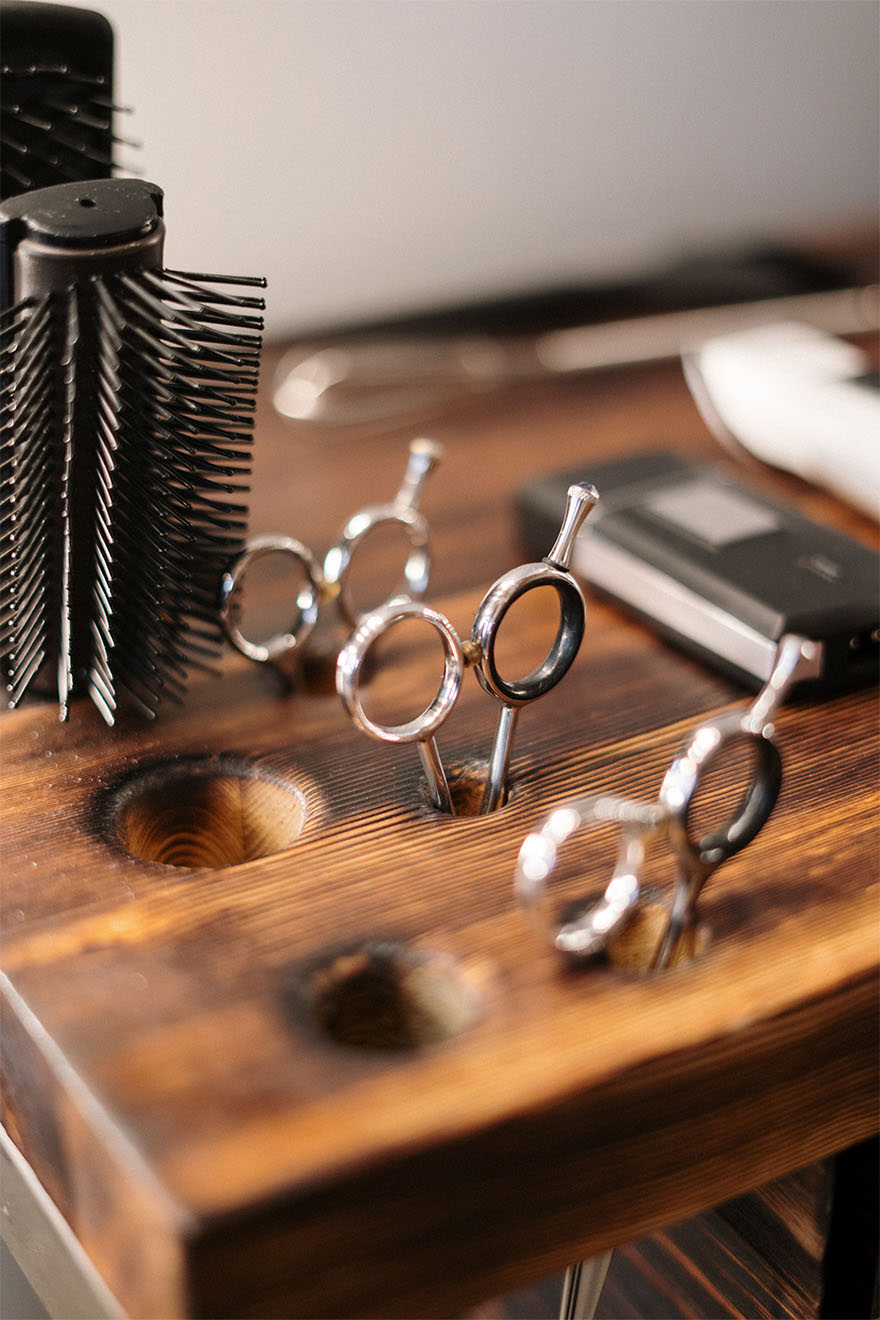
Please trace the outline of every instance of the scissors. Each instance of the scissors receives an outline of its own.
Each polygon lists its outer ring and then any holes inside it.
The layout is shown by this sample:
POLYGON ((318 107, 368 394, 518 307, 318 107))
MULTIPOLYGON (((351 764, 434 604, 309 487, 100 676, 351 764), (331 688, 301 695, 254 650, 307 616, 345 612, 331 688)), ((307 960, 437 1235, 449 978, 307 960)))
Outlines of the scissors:
MULTIPOLYGON (((659 972, 674 963, 685 931, 693 926, 700 892, 713 871, 756 837, 773 811, 781 784, 781 762, 771 718, 795 682, 821 673, 821 645, 791 633, 780 640, 771 674, 756 698, 744 711, 725 714, 698 727, 666 773, 656 802, 647 803, 612 795, 597 795, 565 803, 550 814, 539 830, 527 836, 520 849, 514 881, 517 900, 539 923, 558 950, 583 961, 601 952, 636 911, 648 849, 657 839, 665 839, 675 854, 677 863, 670 917, 651 964, 659 972), (549 909, 546 885, 556 866, 562 846, 576 831, 609 824, 619 827, 619 844, 612 875, 601 899, 570 921, 556 925, 549 909), (695 839, 689 812, 705 773, 743 740, 752 746, 755 758, 752 778, 737 809, 710 833, 695 839)), ((612 1257, 610 1252, 567 1268, 559 1320, 592 1316, 612 1257)))
POLYGON ((367 507, 353 515, 344 526, 337 543, 328 552, 321 566, 309 548, 295 538, 271 534, 251 537, 221 577, 219 615, 226 636, 236 650, 256 663, 273 663, 298 658, 315 626, 323 603, 332 602, 350 632, 363 616, 356 611, 348 581, 353 556, 368 535, 381 525, 394 524, 403 527, 409 546, 402 585, 390 595, 391 603, 421 598, 427 587, 430 567, 428 522, 417 508, 425 481, 442 457, 443 446, 427 438, 417 438, 410 443, 408 462, 400 488, 391 502, 367 507), (292 625, 261 642, 247 638, 240 627, 235 602, 249 568, 262 558, 272 554, 281 554, 293 559, 304 573, 305 581, 295 600, 296 612, 292 625))
POLYGON ((473 667, 481 687, 502 704, 481 805, 481 815, 493 811, 503 800, 517 719, 521 707, 543 695, 560 681, 578 654, 585 627, 585 598, 569 569, 574 542, 581 525, 599 497, 595 487, 586 482, 570 485, 560 528, 552 549, 541 561, 520 566, 501 576, 485 595, 476 612, 468 642, 463 642, 445 614, 416 602, 387 603, 363 618, 341 651, 337 660, 336 687, 347 711, 359 729, 380 740, 395 744, 416 742, 432 800, 440 810, 455 814, 451 794, 434 735, 456 704, 465 667, 473 667), (369 649, 390 627, 407 618, 420 620, 439 632, 444 649, 444 673, 434 699, 419 716, 401 725, 382 725, 367 717, 360 698, 360 672, 369 649), (498 630, 509 608, 524 594, 542 585, 554 588, 560 603, 560 620, 556 636, 543 662, 526 677, 513 681, 503 678, 496 665, 495 648, 498 630))
POLYGON ((539 921, 558 950, 584 960, 604 950, 611 936, 631 918, 639 900, 647 854, 654 841, 664 840, 675 854, 676 870, 670 914, 651 966, 658 971, 673 964, 685 932, 694 923, 698 899, 711 873, 755 838, 773 811, 781 784, 781 762, 771 719, 794 683, 820 673, 821 645, 791 633, 780 639, 770 677, 753 701, 742 711, 723 714, 698 726, 665 774, 656 802, 641 802, 614 795, 594 795, 560 805, 521 845, 513 884, 518 902, 539 921), (568 922, 556 925, 549 910, 546 886, 558 862, 561 848, 575 832, 610 824, 618 827, 620 840, 613 872, 601 899, 568 922), (754 763, 751 779, 737 808, 710 832, 696 838, 691 821, 691 807, 710 766, 718 766, 743 742, 752 748, 754 763))

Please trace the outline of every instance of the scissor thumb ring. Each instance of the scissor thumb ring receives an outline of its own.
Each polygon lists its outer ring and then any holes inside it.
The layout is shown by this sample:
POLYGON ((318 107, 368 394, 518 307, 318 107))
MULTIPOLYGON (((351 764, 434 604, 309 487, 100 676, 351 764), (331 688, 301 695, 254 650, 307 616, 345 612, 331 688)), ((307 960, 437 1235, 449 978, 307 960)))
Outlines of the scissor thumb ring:
POLYGON ((780 639, 771 673, 761 690, 745 708, 723 714, 698 726, 665 775, 658 798, 668 812, 673 843, 679 853, 688 859, 692 874, 709 871, 744 848, 759 833, 775 808, 782 782, 782 764, 771 719, 798 678, 814 674, 819 661, 816 644, 797 634, 787 634, 780 639), (750 781, 737 809, 700 839, 694 837, 691 815, 695 796, 710 767, 739 743, 751 749, 754 760, 750 781))
POLYGON ((441 460, 444 451, 441 444, 421 436, 410 443, 408 464, 399 490, 391 502, 367 507, 353 515, 344 526, 337 543, 327 553, 323 567, 325 583, 338 585, 337 602, 342 619, 353 629, 364 615, 356 610, 348 583, 349 570, 353 556, 368 536, 381 526, 395 525, 403 528, 409 547, 401 584, 392 591, 385 604, 393 604, 422 599, 427 589, 430 572, 430 533, 428 521, 418 507, 425 481, 441 460))
POLYGON ((326 594, 324 577, 319 563, 307 546, 294 538, 266 535, 250 538, 242 551, 223 573, 220 586, 219 613, 222 626, 229 641, 243 655, 257 663, 272 663, 289 653, 304 647, 316 624, 321 604, 326 594), (290 557, 301 565, 305 581, 296 597, 297 615, 288 629, 275 634, 262 643, 251 640, 242 631, 235 602, 248 570, 261 559, 279 553, 290 557))
POLYGON ((658 803, 643 803, 612 795, 597 795, 567 802, 550 813, 539 829, 529 834, 522 843, 517 860, 514 883, 516 899, 537 927, 560 952, 586 959, 604 950, 610 938, 624 928, 636 910, 641 892, 641 876, 648 844, 665 825, 665 813, 658 803), (610 879, 601 898, 591 904, 581 903, 581 910, 564 922, 557 921, 549 891, 550 880, 559 863, 563 847, 574 833, 606 825, 617 825, 619 832, 617 855, 610 879))
POLYGON ((582 591, 570 572, 570 563, 577 534, 586 518, 599 499, 599 493, 590 482, 580 482, 569 485, 560 528, 553 546, 543 560, 517 567, 500 577, 485 595, 476 612, 471 632, 471 649, 478 681, 486 691, 508 706, 520 706, 543 695, 559 682, 576 658, 583 637, 585 624, 585 604, 582 591), (543 662, 531 674, 519 680, 507 680, 500 674, 495 657, 496 640, 505 615, 518 599, 536 587, 550 587, 556 592, 560 607, 560 622, 556 636, 543 662))
POLYGON ((427 781, 430 799, 438 809, 448 814, 454 814, 453 800, 434 736, 454 706, 459 694, 465 665, 465 658, 460 638, 445 616, 417 602, 387 603, 362 620, 338 655, 336 670, 336 686, 343 705, 357 727, 377 739, 391 743, 416 743, 427 781), (409 618, 421 619, 439 632, 444 650, 444 669, 440 685, 434 699, 418 717, 399 725, 381 725, 365 713, 360 694, 360 676, 367 653, 380 636, 397 623, 409 618))
POLYGON ((420 742, 434 735, 451 711, 458 697, 465 667, 465 659, 460 638, 446 617, 437 611, 414 601, 382 605, 362 621, 339 653, 336 671, 337 690, 345 708, 358 728, 379 740, 397 744, 420 742), (399 725, 381 725, 365 713, 360 694, 360 676, 363 663, 370 648, 393 625, 408 618, 423 620, 439 632, 444 650, 444 669, 440 685, 434 698, 418 717, 399 725))
POLYGON ((545 694, 561 680, 576 658, 584 633, 586 615, 584 597, 578 584, 568 572, 546 563, 542 562, 518 567, 500 577, 480 603, 474 618, 468 650, 469 661, 482 688, 505 705, 521 706, 545 694), (521 679, 507 679, 501 673, 496 662, 496 642, 501 625, 508 611, 520 597, 536 587, 550 587, 556 591, 560 607, 560 620, 556 636, 541 665, 521 679))

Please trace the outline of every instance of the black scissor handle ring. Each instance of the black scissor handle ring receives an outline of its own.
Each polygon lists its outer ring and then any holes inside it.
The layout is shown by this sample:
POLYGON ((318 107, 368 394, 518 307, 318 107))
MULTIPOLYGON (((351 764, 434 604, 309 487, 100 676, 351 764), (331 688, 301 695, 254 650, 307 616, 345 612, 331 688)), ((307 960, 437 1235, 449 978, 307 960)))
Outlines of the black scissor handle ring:
POLYGON ((545 694, 561 680, 576 658, 583 638, 586 613, 583 595, 572 575, 545 562, 518 567, 499 578, 483 599, 476 613, 470 639, 479 646, 481 658, 476 671, 479 682, 485 690, 507 705, 519 706, 545 694), (539 666, 524 678, 512 681, 502 678, 495 663, 495 644, 498 630, 508 610, 521 596, 540 586, 550 586, 556 591, 560 602, 560 621, 556 636, 545 658, 539 666))
POLYGON ((686 748, 669 769, 661 787, 659 799, 677 825, 680 844, 704 867, 714 867, 738 853, 756 837, 773 811, 781 788, 782 768, 779 751, 768 731, 751 728, 740 715, 729 715, 700 726, 686 748), (738 808, 718 827, 696 840, 692 837, 689 817, 694 798, 707 769, 735 741, 748 741, 756 753, 756 762, 751 781, 738 808))

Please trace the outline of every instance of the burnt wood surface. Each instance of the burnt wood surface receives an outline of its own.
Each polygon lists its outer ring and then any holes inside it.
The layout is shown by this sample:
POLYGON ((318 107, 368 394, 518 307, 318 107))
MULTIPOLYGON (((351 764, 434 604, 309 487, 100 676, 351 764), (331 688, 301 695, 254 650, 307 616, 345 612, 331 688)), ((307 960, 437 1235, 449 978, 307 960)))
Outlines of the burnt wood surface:
MULTIPOLYGON (((513 907, 512 874, 521 838, 562 798, 604 789, 653 798, 666 766, 695 722, 745 699, 745 692, 671 648, 606 604, 590 600, 585 645, 565 682, 520 717, 509 802, 491 817, 441 817, 425 802, 415 750, 374 744, 350 725, 319 661, 339 640, 326 623, 311 665, 292 693, 235 654, 150 725, 132 712, 107 730, 89 704, 75 702, 68 723, 37 701, 2 716, 3 1122, 131 1316, 450 1316, 558 1271, 569 1261, 676 1223, 868 1137, 877 1129, 877 706, 872 690, 784 708, 776 722, 785 774, 779 806, 761 836, 706 887, 697 956, 660 977, 616 960, 568 972, 513 907)), ((724 462, 672 365, 514 389, 393 433, 330 436, 279 420, 268 405, 276 349, 268 353, 258 423, 250 530, 293 534, 322 555, 351 512, 395 493, 411 435, 426 432, 447 446, 422 500, 433 529, 434 564, 428 597, 465 633, 482 594, 498 574, 522 561, 511 508, 515 490, 537 476, 654 446, 724 462)), ((459 706, 438 737, 443 757, 460 768, 463 803, 490 745, 498 708, 468 675, 459 706)), ((796 480, 753 470, 756 484, 872 545, 872 524, 796 480)), ((378 701, 418 706, 436 687, 436 653, 416 651, 399 670, 377 677, 378 701)), ((511 655, 544 653, 548 604, 526 597, 505 623, 511 655)))

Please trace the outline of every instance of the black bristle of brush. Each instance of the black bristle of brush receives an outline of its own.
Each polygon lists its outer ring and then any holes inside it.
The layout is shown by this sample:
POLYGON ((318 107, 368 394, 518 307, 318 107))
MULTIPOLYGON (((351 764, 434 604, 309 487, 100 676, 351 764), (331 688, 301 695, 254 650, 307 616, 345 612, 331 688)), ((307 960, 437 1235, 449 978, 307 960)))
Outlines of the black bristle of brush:
POLYGON ((114 147, 119 140, 114 135, 113 75, 114 41, 111 25, 101 13, 63 5, 35 3, 30 0, 4 0, 0 12, 0 41, 2 45, 2 79, 0 83, 0 200, 64 182, 111 177, 114 169, 114 147))
POLYGON ((122 692, 152 716, 163 697, 181 698, 191 669, 208 667, 223 643, 215 606, 219 576, 244 539, 262 323, 263 297, 228 292, 227 285, 265 287, 264 279, 191 275, 163 269, 162 191, 140 180, 104 180, 45 189, 9 200, 0 206, 0 374, 4 402, 0 441, 0 651, 10 705, 28 693, 56 687, 62 719, 72 696, 87 691, 107 722, 112 724, 122 692))

